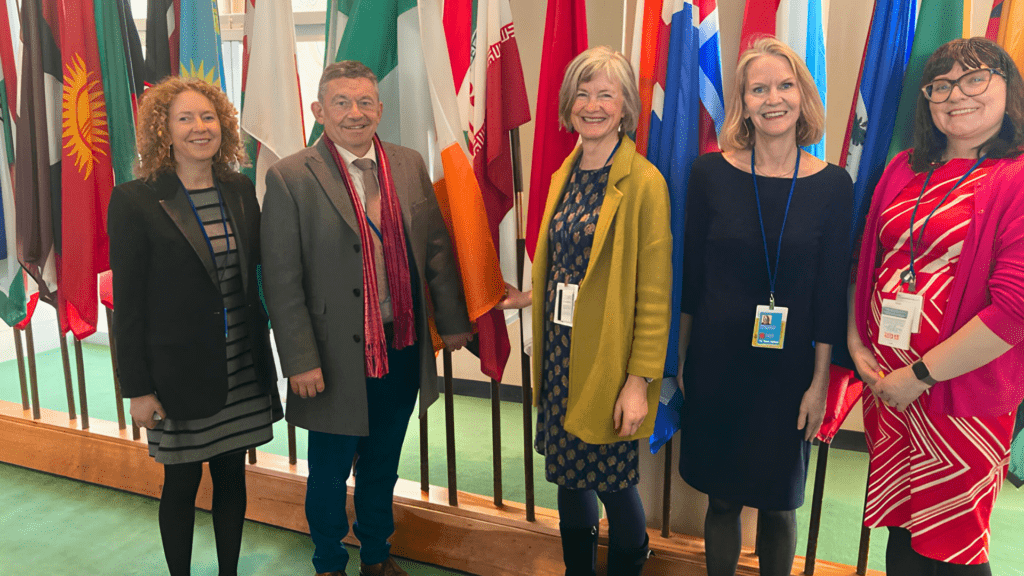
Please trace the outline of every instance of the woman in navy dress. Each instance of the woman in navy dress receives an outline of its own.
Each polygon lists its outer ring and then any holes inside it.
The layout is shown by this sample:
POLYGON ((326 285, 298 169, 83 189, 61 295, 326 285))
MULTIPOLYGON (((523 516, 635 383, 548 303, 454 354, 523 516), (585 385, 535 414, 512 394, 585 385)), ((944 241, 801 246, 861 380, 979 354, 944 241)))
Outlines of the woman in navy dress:
POLYGON ((759 558, 761 575, 790 575, 796 543, 795 509, 802 505, 811 442, 823 418, 832 346, 845 342, 846 297, 850 244, 852 182, 846 172, 799 149, 822 139, 823 109, 814 81, 803 62, 791 49, 772 37, 760 40, 741 56, 720 140, 725 152, 702 155, 694 164, 688 188, 680 343, 685 398, 680 465, 682 479, 710 497, 705 526, 708 576, 734 575, 741 547, 740 513, 744 506, 757 508, 762 525, 759 558))

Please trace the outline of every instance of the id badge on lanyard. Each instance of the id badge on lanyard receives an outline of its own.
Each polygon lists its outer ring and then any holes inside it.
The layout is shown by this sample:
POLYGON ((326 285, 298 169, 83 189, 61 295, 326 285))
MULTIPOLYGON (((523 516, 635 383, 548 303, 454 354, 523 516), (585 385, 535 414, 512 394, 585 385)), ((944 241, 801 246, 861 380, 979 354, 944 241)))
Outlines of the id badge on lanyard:
POLYGON ((798 147, 791 185, 785 211, 782 225, 780 229, 774 271, 770 263, 767 240, 764 227, 755 166, 755 153, 752 147, 751 152, 751 171, 757 203, 758 213, 769 277, 769 304, 756 306, 754 318, 754 326, 752 338, 752 346, 760 348, 780 349, 784 347, 785 330, 788 317, 788 307, 775 306, 775 282, 778 276, 778 268, 781 257, 782 240, 790 206, 799 172, 801 152, 798 147))
POLYGON ((573 327, 573 317, 579 288, 578 284, 557 283, 555 293, 555 304, 552 322, 569 327, 573 327))

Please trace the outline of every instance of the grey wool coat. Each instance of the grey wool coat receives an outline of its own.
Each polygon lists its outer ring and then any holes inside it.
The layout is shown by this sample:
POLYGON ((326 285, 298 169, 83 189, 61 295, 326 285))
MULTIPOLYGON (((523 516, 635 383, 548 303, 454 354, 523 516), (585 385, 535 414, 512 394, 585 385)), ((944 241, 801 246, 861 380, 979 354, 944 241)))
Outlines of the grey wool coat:
MULTIPOLYGON (((316 144, 277 162, 267 173, 261 235, 263 262, 263 287, 283 372, 288 377, 321 367, 326 390, 305 400, 288 389, 286 419, 298 427, 325 433, 365 436, 369 433, 364 362, 362 248, 356 215, 343 180, 323 137, 316 144)), ((401 208, 410 262, 410 273, 418 276, 413 296, 420 369, 420 409, 421 415, 438 396, 436 364, 427 322, 431 314, 441 335, 469 332, 470 328, 459 275, 449 238, 423 159, 417 151, 384 142, 401 208)))

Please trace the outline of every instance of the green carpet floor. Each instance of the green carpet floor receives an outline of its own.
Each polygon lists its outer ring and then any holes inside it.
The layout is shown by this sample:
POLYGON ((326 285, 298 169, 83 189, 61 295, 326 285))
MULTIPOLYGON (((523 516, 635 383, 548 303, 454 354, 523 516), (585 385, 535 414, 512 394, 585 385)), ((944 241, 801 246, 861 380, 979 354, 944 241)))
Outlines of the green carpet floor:
MULTIPOLYGON (((159 539, 155 536, 156 504, 154 500, 12 467, 0 465, 0 575, 50 572, 75 563, 92 568, 90 574, 158 574, 163 568, 159 539), (39 570, 37 550, 54 550, 51 570, 39 570), (138 567, 124 568, 124 557, 142 558, 138 567), (34 567, 33 571, 15 570, 9 566, 34 567), (104 546, 94 546, 99 533, 104 546)), ((830 453, 817 558, 855 566, 867 465, 867 454, 833 449, 830 453)), ((492 494, 490 400, 455 397, 458 489, 488 496, 492 494)), ((250 522, 245 537, 242 566, 247 574, 301 574, 307 567, 311 548, 307 536, 250 522)), ((1006 482, 993 511, 991 553, 993 574, 1024 576, 1024 493, 1006 482)), ((83 346, 91 418, 117 421, 108 348, 87 344, 83 346)), ((523 502, 521 405, 512 403, 502 404, 504 495, 508 501, 523 502)), ((67 407, 59 349, 37 355, 42 407, 65 412, 67 407)), ((429 412, 430 480, 433 485, 447 486, 443 406, 439 403, 429 412)), ((199 515, 194 566, 197 574, 215 574, 215 564, 209 515, 199 515)), ((413 421, 406 439, 399 476, 419 481, 419 429, 413 421)), ((17 367, 13 361, 0 364, 0 400, 20 402, 17 367)), ((545 482, 540 458, 534 455, 537 506, 555 508, 555 486, 545 482)), ((884 571, 885 529, 873 529, 869 568, 884 571)), ((804 555, 813 479, 808 481, 807 505, 798 510, 798 555, 804 555)), ((287 435, 284 423, 277 423, 274 441, 260 449, 276 454, 287 455, 287 435)), ((298 430, 298 456, 305 455, 306 435, 298 430)), ((811 456, 810 479, 814 477, 816 451, 811 456)), ((432 568, 411 574, 446 574, 432 568)))

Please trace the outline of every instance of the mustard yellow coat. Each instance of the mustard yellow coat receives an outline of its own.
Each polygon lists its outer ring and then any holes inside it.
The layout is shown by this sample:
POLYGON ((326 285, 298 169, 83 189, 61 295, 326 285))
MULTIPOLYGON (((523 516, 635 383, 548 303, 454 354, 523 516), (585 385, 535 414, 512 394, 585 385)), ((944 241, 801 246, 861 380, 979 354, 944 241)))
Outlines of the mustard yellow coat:
MULTIPOLYGON (((580 285, 574 317, 568 374, 569 382, 565 429, 589 444, 605 444, 627 439, 619 437, 613 426, 613 409, 628 374, 656 379, 648 386, 648 416, 631 440, 649 436, 653 430, 665 360, 670 323, 672 267, 671 256, 670 206, 666 183, 658 170, 635 150, 635 144, 625 135, 612 163, 585 276, 580 285)), ((581 149, 577 147, 552 178, 533 263, 533 318, 534 352, 533 357, 534 405, 538 404, 542 382, 545 324, 544 302, 548 269, 548 229, 581 149)))

